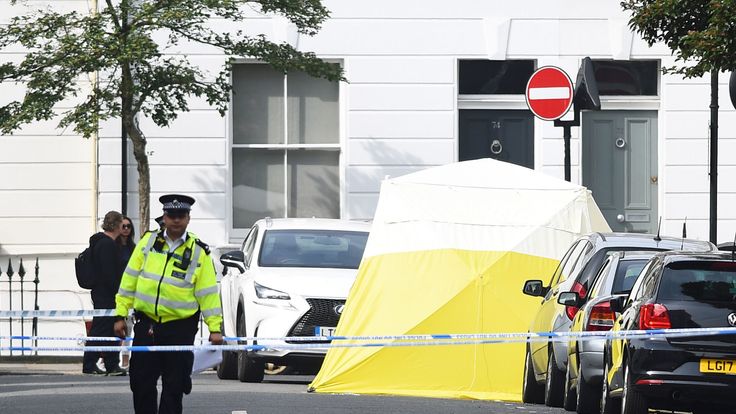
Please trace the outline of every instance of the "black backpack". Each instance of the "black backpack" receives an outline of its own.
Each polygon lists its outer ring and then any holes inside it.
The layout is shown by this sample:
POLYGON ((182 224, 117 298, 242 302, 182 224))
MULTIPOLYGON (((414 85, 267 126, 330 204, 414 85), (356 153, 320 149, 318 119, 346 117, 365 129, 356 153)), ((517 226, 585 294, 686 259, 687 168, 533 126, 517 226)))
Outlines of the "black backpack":
POLYGON ((81 288, 88 289, 94 288, 96 281, 92 253, 93 244, 91 244, 75 258, 75 271, 78 284, 81 288))

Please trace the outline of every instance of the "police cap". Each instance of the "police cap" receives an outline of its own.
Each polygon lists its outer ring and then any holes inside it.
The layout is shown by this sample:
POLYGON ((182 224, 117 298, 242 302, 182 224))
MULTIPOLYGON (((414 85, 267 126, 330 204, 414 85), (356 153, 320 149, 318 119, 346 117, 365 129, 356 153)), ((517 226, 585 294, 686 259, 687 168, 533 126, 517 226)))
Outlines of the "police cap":
POLYGON ((163 212, 186 212, 190 211, 191 207, 195 202, 194 198, 186 195, 176 194, 168 194, 160 197, 159 200, 163 205, 163 212))

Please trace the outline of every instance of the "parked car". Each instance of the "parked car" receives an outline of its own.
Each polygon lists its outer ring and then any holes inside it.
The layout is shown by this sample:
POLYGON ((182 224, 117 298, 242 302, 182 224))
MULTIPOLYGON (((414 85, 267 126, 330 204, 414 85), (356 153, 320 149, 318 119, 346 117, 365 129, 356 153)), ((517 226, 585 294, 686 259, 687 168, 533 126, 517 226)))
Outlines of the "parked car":
MULTIPOLYGON (((610 251, 663 251, 677 249, 700 251, 712 251, 716 249, 715 245, 706 241, 666 237, 648 234, 622 233, 591 233, 576 240, 566 252, 546 287, 542 280, 527 280, 522 291, 528 295, 542 298, 541 304, 530 326, 529 332, 567 332, 580 306, 585 305, 594 277, 610 251), (580 299, 579 306, 565 306, 558 303, 558 295, 563 292, 577 292, 580 299)), ((529 403, 544 403, 549 406, 561 407, 563 404, 565 376, 568 356, 567 342, 530 342, 527 346, 523 381, 522 396, 523 401, 529 403)))
MULTIPOLYGON (((225 336, 274 338, 328 336, 333 334, 363 255, 370 228, 370 223, 333 219, 265 219, 256 221, 239 250, 221 255, 221 263, 229 269, 220 282, 225 336)), ((223 352, 223 359, 218 369, 220 379, 238 379, 244 382, 259 382, 263 380, 265 363, 281 366, 286 365, 302 371, 314 370, 320 366, 327 348, 311 348, 298 350, 278 349, 293 342, 268 341, 268 349, 256 351, 223 352)), ((305 343, 326 343, 315 339, 305 343)))
MULTIPOLYGON (((606 341, 604 353, 604 376, 602 389, 601 406, 604 413, 645 414, 649 408, 703 413, 736 412, 736 374, 736 334, 676 337, 654 336, 636 339, 610 339, 606 341)), ((654 256, 647 264, 628 297, 612 301, 612 310, 622 313, 613 326, 613 331, 661 329, 728 327, 736 326, 736 261, 732 253, 694 253, 670 252, 654 256)))
MULTIPOLYGON (((609 254, 595 278, 587 301, 576 314, 572 321, 570 332, 597 331, 609 331, 615 322, 615 313, 611 310, 610 301, 615 298, 628 295, 642 269, 655 252, 630 251, 632 252, 614 252, 609 254)), ((563 406, 567 411, 576 411, 580 414, 593 414, 599 412, 601 381, 603 373, 603 351, 605 339, 583 340, 571 337, 568 346, 568 360, 565 380, 563 406)), ((559 295, 558 303, 569 306, 578 306, 580 299, 577 292, 564 292, 559 295)))

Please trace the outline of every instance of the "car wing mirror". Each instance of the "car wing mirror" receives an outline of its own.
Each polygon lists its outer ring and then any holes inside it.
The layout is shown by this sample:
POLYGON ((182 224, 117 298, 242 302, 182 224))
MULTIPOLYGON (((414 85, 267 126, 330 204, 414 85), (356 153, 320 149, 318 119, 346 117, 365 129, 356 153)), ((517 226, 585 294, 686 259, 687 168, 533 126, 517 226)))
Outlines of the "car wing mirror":
POLYGON ((617 296, 610 300, 610 304, 611 310, 617 313, 623 313, 628 297, 627 295, 619 295, 621 296, 617 296))
POLYGON ((238 269, 241 273, 245 272, 245 254, 239 250, 231 251, 224 254, 220 257, 220 261, 222 265, 226 267, 230 267, 238 269))
POLYGON ((525 282, 523 289, 523 293, 530 296, 537 297, 545 296, 549 290, 549 288, 544 286, 542 280, 529 280, 525 282))
POLYGON ((559 294, 557 301, 560 304, 566 306, 571 306, 576 308, 580 308, 580 295, 576 292, 563 292, 559 294))

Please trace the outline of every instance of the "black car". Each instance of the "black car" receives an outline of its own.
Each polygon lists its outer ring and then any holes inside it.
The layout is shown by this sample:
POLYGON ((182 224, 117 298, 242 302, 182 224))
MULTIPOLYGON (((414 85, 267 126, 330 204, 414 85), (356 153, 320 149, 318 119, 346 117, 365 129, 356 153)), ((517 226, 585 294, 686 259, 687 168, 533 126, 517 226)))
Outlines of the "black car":
MULTIPOLYGON (((608 339, 604 349, 604 373, 601 403, 603 413, 621 412, 625 414, 645 414, 649 408, 705 413, 736 412, 736 335, 701 335, 697 336, 677 337, 654 336, 640 339, 608 339)), ((732 253, 698 253, 668 252, 655 255, 646 265, 628 297, 612 301, 612 310, 622 313, 611 332, 632 330, 727 327, 736 326, 736 258, 732 253)))

